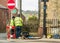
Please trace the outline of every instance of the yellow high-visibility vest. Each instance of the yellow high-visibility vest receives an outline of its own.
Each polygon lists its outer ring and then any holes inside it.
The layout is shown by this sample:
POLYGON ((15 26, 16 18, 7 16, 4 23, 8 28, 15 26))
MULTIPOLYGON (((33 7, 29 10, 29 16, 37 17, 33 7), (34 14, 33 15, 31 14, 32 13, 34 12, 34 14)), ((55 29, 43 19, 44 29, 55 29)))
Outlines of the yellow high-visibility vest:
POLYGON ((15 23, 15 26, 23 26, 23 22, 22 18, 18 17, 15 17, 15 21, 14 19, 15 23))
POLYGON ((14 21, 15 20, 11 19, 10 24, 10 26, 14 26, 14 21))

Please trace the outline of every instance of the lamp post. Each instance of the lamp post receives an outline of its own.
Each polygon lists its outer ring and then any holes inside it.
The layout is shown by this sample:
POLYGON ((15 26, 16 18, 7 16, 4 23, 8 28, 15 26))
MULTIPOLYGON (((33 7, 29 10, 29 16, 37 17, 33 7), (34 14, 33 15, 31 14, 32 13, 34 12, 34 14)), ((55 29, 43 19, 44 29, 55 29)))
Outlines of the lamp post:
POLYGON ((16 4, 16 8, 18 9, 18 14, 20 14, 21 16, 22 12, 22 0, 15 0, 16 4))
POLYGON ((20 17, 22 14, 22 0, 20 0, 20 17))
POLYGON ((41 12, 40 14, 41 10, 41 0, 38 0, 38 23, 40 28, 40 16, 41 12))
POLYGON ((43 12, 44 10, 43 22, 43 33, 45 36, 46 37, 47 30, 46 27, 46 8, 47 4, 46 6, 46 1, 44 0, 44 8, 43 12))
POLYGON ((43 0, 44 4, 43 11, 44 11, 43 22, 43 34, 45 37, 46 39, 47 37, 47 33, 46 22, 46 17, 47 13, 46 12, 47 6, 46 2, 48 2, 48 0, 43 0))

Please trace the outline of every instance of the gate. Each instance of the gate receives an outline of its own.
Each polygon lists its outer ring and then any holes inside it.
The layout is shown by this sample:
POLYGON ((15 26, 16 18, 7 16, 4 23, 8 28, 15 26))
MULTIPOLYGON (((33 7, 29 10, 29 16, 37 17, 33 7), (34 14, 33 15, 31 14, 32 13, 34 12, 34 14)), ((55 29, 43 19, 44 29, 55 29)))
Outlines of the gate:
POLYGON ((59 36, 60 39, 60 22, 59 24, 60 20, 58 19, 47 19, 46 23, 47 27, 47 35, 51 34, 52 36, 52 38, 53 36, 55 39, 56 36, 54 37, 55 36, 53 35, 58 35, 57 38, 59 36))
POLYGON ((54 35, 55 34, 59 34, 60 36, 60 28, 59 19, 48 19, 46 23, 47 27, 48 27, 47 30, 47 36, 49 34, 54 35))

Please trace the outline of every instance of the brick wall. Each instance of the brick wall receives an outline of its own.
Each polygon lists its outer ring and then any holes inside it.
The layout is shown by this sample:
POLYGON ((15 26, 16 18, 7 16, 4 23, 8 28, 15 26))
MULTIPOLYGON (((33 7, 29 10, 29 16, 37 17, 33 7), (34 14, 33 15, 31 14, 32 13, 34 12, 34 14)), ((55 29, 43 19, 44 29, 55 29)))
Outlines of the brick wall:
POLYGON ((0 4, 6 7, 7 7, 7 1, 9 0, 0 0, 0 4))
POLYGON ((10 17, 10 11, 9 10, 5 10, 7 9, 7 4, 7 0, 0 0, 0 6, 1 4, 0 9, 0 32, 6 32, 6 25, 8 19, 9 21, 10 17), (5 6, 6 8, 6 9, 3 9, 5 6), (2 8, 1 7, 2 5, 2 8))

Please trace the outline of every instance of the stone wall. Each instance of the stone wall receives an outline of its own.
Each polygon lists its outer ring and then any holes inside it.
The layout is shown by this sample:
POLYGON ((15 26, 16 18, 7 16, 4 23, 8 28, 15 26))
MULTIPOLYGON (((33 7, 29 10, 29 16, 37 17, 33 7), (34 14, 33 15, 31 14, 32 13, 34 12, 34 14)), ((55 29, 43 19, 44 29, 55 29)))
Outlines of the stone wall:
MULTIPOLYGON (((49 2, 47 2, 47 11, 46 9, 47 13, 46 19, 58 19, 60 20, 60 0, 49 0, 49 2)), ((40 21, 40 25, 42 28, 43 24, 43 14, 44 16, 43 8, 43 2, 41 2, 41 10, 40 21)), ((47 20, 47 21, 48 21, 49 20, 47 20)))

